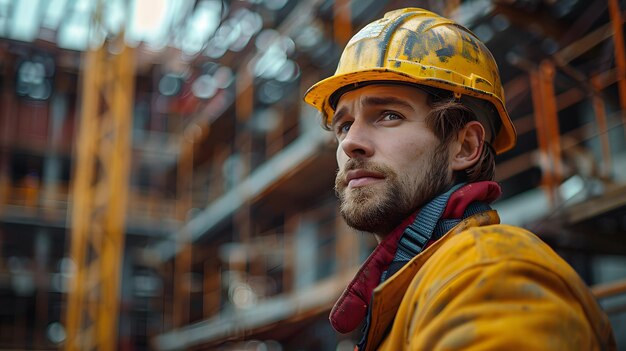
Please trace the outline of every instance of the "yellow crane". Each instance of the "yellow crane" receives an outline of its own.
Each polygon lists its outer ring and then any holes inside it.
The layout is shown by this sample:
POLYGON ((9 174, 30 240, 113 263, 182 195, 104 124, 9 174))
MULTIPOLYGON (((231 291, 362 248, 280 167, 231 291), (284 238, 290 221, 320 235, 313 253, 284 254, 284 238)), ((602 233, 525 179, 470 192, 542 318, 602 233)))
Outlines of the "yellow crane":
POLYGON ((70 252, 75 268, 69 287, 65 320, 66 328, 65 350, 115 350, 117 346, 119 303, 119 292, 125 232, 125 219, 129 182, 129 168, 131 149, 132 104, 134 93, 134 50, 125 46, 121 34, 116 41, 105 43, 96 49, 89 49, 84 53, 82 65, 82 103, 77 142, 72 194, 71 221, 71 243, 70 252))

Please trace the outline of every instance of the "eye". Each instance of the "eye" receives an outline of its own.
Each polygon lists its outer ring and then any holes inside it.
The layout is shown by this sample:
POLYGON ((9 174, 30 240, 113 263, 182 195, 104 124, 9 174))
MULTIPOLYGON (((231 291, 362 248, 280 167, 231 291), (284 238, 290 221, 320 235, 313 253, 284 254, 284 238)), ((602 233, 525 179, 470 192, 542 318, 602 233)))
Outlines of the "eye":
POLYGON ((352 124, 352 121, 347 121, 343 123, 337 125, 335 129, 335 134, 338 136, 345 134, 349 131, 352 124))
POLYGON ((404 118, 400 115, 400 114, 390 111, 385 111, 382 115, 381 121, 387 121, 400 120, 404 118))

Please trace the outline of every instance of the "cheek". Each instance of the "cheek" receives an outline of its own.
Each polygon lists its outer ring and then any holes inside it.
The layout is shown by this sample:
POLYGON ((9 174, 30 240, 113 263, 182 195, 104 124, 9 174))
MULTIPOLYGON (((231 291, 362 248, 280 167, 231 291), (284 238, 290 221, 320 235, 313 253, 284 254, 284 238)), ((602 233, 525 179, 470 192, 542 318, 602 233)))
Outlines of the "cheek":
POLYGON ((424 156, 430 152, 433 147, 429 141, 422 140, 418 141, 413 141, 405 143, 401 146, 400 150, 404 150, 401 152, 396 152, 396 156, 402 156, 405 160, 405 162, 413 162, 421 160, 424 156))
POLYGON ((415 175, 422 174, 425 168, 431 167, 430 163, 432 154, 436 148, 436 142, 430 140, 424 140, 417 142, 412 142, 404 144, 403 147, 404 152, 395 154, 395 157, 402 157, 396 162, 404 169, 415 175))
POLYGON ((337 148, 336 155, 337 164, 339 168, 339 169, 343 169, 343 166, 346 162, 348 158, 341 148, 340 144, 337 148))

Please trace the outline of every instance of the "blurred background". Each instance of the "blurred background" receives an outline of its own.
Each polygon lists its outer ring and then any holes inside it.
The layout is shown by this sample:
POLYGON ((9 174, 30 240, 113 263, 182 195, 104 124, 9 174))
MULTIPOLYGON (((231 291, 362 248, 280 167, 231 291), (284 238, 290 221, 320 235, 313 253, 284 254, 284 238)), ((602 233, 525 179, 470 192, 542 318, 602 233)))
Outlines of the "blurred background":
POLYGON ((485 42, 499 62, 508 108, 520 137, 516 149, 498 157, 497 178, 505 195, 495 204, 504 222, 532 229, 568 261, 591 287, 611 318, 621 350, 626 350, 626 62, 624 42, 625 0, 500 0, 450 1, 352 0, 0 0, 0 350, 351 350, 359 335, 337 335, 326 320, 332 304, 376 243, 369 235, 350 231, 339 216, 332 188, 336 166, 333 137, 321 129, 318 114, 302 102, 303 93, 314 83, 334 72, 342 48, 354 33, 389 10, 409 6, 423 7, 459 20, 485 42))

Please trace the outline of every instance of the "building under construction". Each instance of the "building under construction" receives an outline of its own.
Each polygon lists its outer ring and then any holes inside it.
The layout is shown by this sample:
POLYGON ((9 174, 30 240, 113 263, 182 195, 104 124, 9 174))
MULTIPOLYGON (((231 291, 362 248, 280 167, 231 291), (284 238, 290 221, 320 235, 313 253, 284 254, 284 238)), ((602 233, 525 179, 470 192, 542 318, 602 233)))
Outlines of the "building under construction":
POLYGON ((620 350, 626 350, 626 58, 625 38, 626 1, 622 0, 358 0, 50 0, 0 0, 0 349, 54 350, 352 350, 360 335, 334 333, 327 319, 331 306, 376 244, 374 237, 349 229, 340 216, 333 188, 336 168, 334 136, 321 128, 318 113, 301 100, 307 87, 333 74, 343 47, 360 28, 388 11, 403 7, 422 7, 450 17, 472 30, 492 51, 502 74, 506 104, 518 134, 517 147, 497 157, 496 180, 503 186, 504 196, 494 204, 503 222, 529 228, 565 258, 588 284, 610 318, 620 350))

